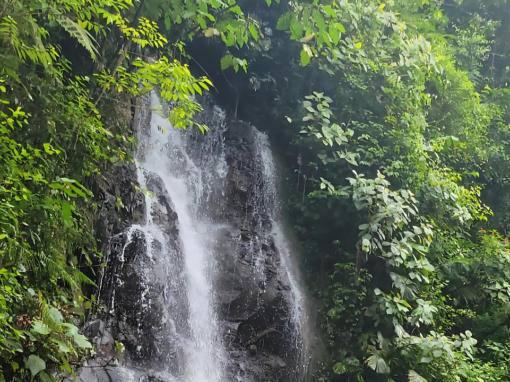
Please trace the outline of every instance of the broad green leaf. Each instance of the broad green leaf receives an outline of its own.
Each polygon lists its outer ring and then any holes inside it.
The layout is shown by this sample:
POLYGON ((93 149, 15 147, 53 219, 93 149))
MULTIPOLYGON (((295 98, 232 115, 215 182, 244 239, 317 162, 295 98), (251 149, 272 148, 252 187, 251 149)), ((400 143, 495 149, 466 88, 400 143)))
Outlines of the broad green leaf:
POLYGON ((221 69, 224 70, 228 69, 233 63, 232 56, 230 55, 225 55, 221 60, 221 69))
POLYGON ((379 374, 385 374, 389 373, 389 369, 385 361, 381 356, 377 354, 373 354, 373 355, 369 357, 366 361, 369 367, 371 368, 379 374))
POLYGON ((68 346, 64 342, 54 339, 51 340, 59 347, 59 351, 66 353, 70 352, 70 350, 68 346))
POLYGON ((92 346, 85 336, 81 334, 77 333, 72 337, 77 345, 82 348, 92 348, 92 346))
POLYGON ((336 45, 338 44, 340 40, 341 34, 340 30, 335 26, 332 24, 330 24, 329 27, 329 35, 334 44, 336 45))
POLYGON ((40 334, 45 335, 49 334, 50 332, 49 328, 44 324, 39 321, 34 321, 31 330, 31 332, 40 334))
POLYGON ((328 5, 324 7, 324 12, 329 16, 333 18, 336 18, 338 16, 336 12, 331 6, 332 5, 328 5))
POLYGON ((55 382, 54 378, 51 375, 44 371, 41 371, 38 376, 44 382, 55 382))
POLYGON ((31 354, 25 362, 25 367, 31 371, 32 377, 36 376, 39 372, 46 369, 46 365, 45 361, 40 358, 39 356, 32 354, 31 354))
POLYGON ((299 39, 302 37, 303 33, 303 26, 301 22, 296 19, 292 19, 290 26, 290 30, 292 35, 291 38, 292 39, 299 39))
POLYGON ((71 224, 71 208, 69 202, 65 201, 62 204, 62 217, 63 221, 69 224, 71 224))
POLYGON ((69 329, 68 330, 66 334, 66 336, 70 337, 74 337, 77 333, 78 335, 79 330, 75 325, 68 323, 64 323, 60 324, 61 327, 65 327, 69 329))
POLYGON ((415 243, 411 241, 410 246, 418 251, 422 252, 423 253, 427 253, 429 252, 429 248, 415 243))
POLYGON ((325 22, 324 18, 322 14, 319 10, 315 9, 313 12, 313 18, 316 24, 320 31, 323 31, 325 28, 325 22))
POLYGON ((292 17, 293 19, 294 15, 292 12, 287 12, 280 17, 277 23, 276 29, 281 30, 287 30, 290 28, 292 17))
POLYGON ((60 323, 62 323, 64 320, 62 313, 57 309, 53 307, 52 306, 49 310, 49 314, 55 322, 60 323))

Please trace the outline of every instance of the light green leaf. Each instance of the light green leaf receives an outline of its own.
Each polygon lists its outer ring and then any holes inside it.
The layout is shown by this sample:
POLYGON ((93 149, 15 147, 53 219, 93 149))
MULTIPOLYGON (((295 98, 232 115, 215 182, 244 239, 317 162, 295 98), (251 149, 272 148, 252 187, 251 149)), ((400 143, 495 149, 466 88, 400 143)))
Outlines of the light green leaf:
POLYGON ((290 26, 291 34, 292 34, 291 39, 299 39, 302 37, 303 33, 303 26, 301 22, 296 19, 292 19, 291 22, 290 26))
POLYGON ((221 69, 224 70, 228 69, 232 64, 233 63, 232 56, 230 55, 225 55, 221 60, 221 69))
POLYGON ((417 244, 411 241, 410 246, 413 248, 423 253, 428 253, 429 249, 428 247, 425 247, 421 245, 417 244))
POLYGON ((389 373, 389 369, 385 361, 382 357, 377 354, 373 354, 373 355, 369 357, 366 361, 369 367, 371 368, 379 374, 385 374, 389 373))
POLYGON ((92 348, 92 346, 85 336, 78 333, 75 333, 73 337, 74 340, 77 345, 82 348, 92 348))
POLYGON ((335 26, 341 31, 339 32, 346 33, 346 31, 343 25, 339 23, 335 23, 335 26))
POLYGON ((59 310, 53 307, 49 309, 49 314, 55 322, 60 323, 61 323, 64 321, 63 316, 59 310))
POLYGON ((36 376, 39 372, 46 369, 46 364, 44 360, 43 360, 39 357, 37 355, 31 354, 25 363, 25 367, 31 371, 32 377, 36 376))
POLYGON ((310 61, 311 57, 311 54, 310 55, 309 52, 311 53, 310 49, 308 46, 309 45, 304 44, 301 53, 301 63, 303 67, 307 66, 310 61))
POLYGON ((40 334, 45 335, 49 334, 50 332, 49 328, 41 322, 39 321, 34 321, 32 326, 31 331, 32 333, 36 333, 40 334))
POLYGON ((59 347, 59 351, 66 353, 70 352, 70 350, 68 346, 64 342, 54 339, 51 340, 59 347))
POLYGON ((313 12, 313 18, 316 24, 320 31, 323 31, 325 28, 325 22, 324 18, 322 14, 319 10, 315 9, 313 12))
POLYGON ((254 25, 250 23, 249 30, 253 38, 257 41, 258 41, 258 34, 256 29, 254 25))
POLYGON ((332 7, 331 5, 328 5, 324 7, 324 12, 329 16, 333 18, 336 18, 338 16, 336 12, 332 7))
POLYGON ((340 40, 341 34, 338 28, 331 24, 329 26, 329 35, 334 44, 336 45, 338 44, 340 40))
POLYGON ((422 377, 417 373, 413 370, 410 370, 408 375, 409 377, 409 382, 427 382, 427 380, 426 379, 422 377))
POLYGON ((293 19, 294 14, 292 12, 288 12, 284 14, 279 18, 276 28, 278 30, 287 30, 290 28, 292 17, 293 19))

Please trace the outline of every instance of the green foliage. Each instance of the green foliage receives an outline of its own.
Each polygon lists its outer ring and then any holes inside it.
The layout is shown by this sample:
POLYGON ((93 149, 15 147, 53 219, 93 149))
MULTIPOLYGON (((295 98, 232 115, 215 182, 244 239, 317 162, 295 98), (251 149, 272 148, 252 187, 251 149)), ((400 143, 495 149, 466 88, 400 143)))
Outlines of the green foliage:
MULTIPOLYGON (((263 54, 246 53, 254 70, 251 83, 262 104, 268 98, 275 136, 288 167, 296 172, 297 180, 288 188, 290 213, 307 254, 306 261, 311 287, 323 303, 319 319, 332 361, 330 372, 317 377, 321 381, 492 381, 508 379, 507 337, 510 329, 507 261, 510 199, 508 192, 509 93, 508 22, 502 15, 510 9, 509 2, 479 1, 448 2, 438 1, 292 1, 280 7, 270 19, 280 34, 271 38, 270 49, 263 54)), ((267 110, 246 112, 254 124, 267 124, 267 120, 256 116, 267 110)))
MULTIPOLYGON (((195 123, 193 116, 202 109, 193 96, 209 90, 213 83, 206 77, 194 78, 185 62, 184 41, 203 34, 209 38, 216 36, 228 41, 228 47, 241 47, 252 39, 256 42, 260 34, 257 20, 245 17, 234 1, 162 1, 147 5, 129 0, 72 1, 60 0, 9 0, 0 5, 0 381, 53 381, 57 374, 66 371, 72 375, 93 348, 75 325, 77 319, 83 319, 85 311, 93 308, 94 296, 86 297, 84 285, 96 286, 91 278, 102 261, 96 246, 95 217, 101 205, 88 187, 99 180, 104 167, 133 161, 130 155, 137 147, 129 127, 130 117, 125 117, 126 111, 136 103, 136 98, 153 90, 175 105, 169 112, 170 122, 177 128, 198 127, 203 133, 208 127, 195 123), (65 57, 82 57, 84 62, 70 61, 65 57), (160 32, 161 16, 168 30, 160 32)), ((236 71, 240 65, 246 70, 247 61, 235 58, 236 71)), ((122 208, 122 200, 118 198, 116 206, 122 208)))
POLYGON ((184 41, 202 40, 220 43, 219 67, 227 81, 256 91, 247 116, 261 126, 273 121, 288 168, 297 170, 297 183, 290 193, 289 211, 305 248, 311 288, 321 301, 319 321, 332 362, 317 380, 352 381, 499 381, 508 379, 510 315, 509 190, 510 101, 507 26, 504 17, 510 6, 506 1, 345 0, 262 2, 245 15, 235 1, 146 0, 135 4, 128 0, 77 1, 11 0, 0 6, 0 313, 0 364, 4 380, 51 380, 52 373, 80 362, 90 345, 71 323, 71 315, 93 307, 81 291, 83 283, 93 283, 79 269, 100 261, 92 231, 95 200, 85 185, 100 174, 106 163, 129 162, 135 143, 124 123, 110 124, 137 97, 155 89, 161 97, 177 103, 168 116, 175 127, 207 129, 192 118, 201 108, 192 96, 207 91, 212 84, 206 77, 194 78, 185 62, 184 41), (79 71, 66 58, 78 52, 92 65, 79 71), (243 84, 247 76, 233 76, 241 69, 249 74, 249 83, 243 84), (69 39, 80 49, 69 51, 69 39))

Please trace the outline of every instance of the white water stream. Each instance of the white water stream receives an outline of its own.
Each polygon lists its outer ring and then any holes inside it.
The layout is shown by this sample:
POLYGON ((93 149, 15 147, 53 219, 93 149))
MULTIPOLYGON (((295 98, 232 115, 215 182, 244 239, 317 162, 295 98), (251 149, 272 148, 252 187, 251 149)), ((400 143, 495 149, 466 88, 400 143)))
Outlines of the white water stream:
MULTIPOLYGON (((219 337, 217 319, 213 306, 214 296, 211 283, 214 269, 214 254, 210 243, 215 239, 211 232, 207 218, 198 207, 202 198, 207 197, 201 170, 187 154, 184 133, 172 127, 167 119, 152 112, 150 135, 145 155, 138 163, 138 181, 142 187, 146 187, 150 177, 156 175, 160 176, 171 200, 172 206, 178 217, 179 237, 185 263, 186 293, 189 307, 188 320, 189 332, 180 336, 181 346, 185 353, 184 382, 224 382, 222 370, 225 354, 219 337)), ((147 213, 147 226, 152 227, 149 231, 159 231, 160 237, 164 236, 160 227, 154 226, 152 214, 152 196, 146 195, 147 213)), ((157 97, 154 93, 151 98, 152 107, 160 104, 157 97)), ((220 170, 222 164, 218 163, 220 170)))
POLYGON ((255 129, 255 137, 258 150, 262 162, 266 196, 266 204, 272 223, 272 233, 275 239, 275 245, 280 255, 283 271, 290 284, 292 298, 289 302, 292 309, 292 323, 296 329, 296 339, 300 339, 307 336, 300 335, 303 331, 308 330, 303 326, 306 326, 307 319, 305 316, 305 297, 299 282, 295 276, 299 274, 298 270, 293 268, 295 261, 293 254, 293 248, 287 237, 283 228, 281 210, 281 205, 279 201, 277 186, 279 184, 277 167, 272 152, 267 134, 262 133, 255 129))
MULTIPOLYGON (((142 264, 137 265, 141 284, 147 287, 142 293, 140 304, 145 315, 157 305, 161 307, 162 327, 159 336, 165 338, 157 346, 167 343, 168 349, 155 352, 169 357, 161 364, 161 359, 152 375, 165 382, 225 382, 233 380, 227 370, 237 367, 243 370, 243 364, 236 365, 223 340, 218 316, 219 306, 217 297, 218 259, 230 256, 238 261, 234 253, 217 253, 233 222, 221 221, 222 212, 217 208, 225 208, 226 186, 229 169, 226 158, 225 135, 227 128, 225 113, 215 106, 208 117, 215 121, 211 125, 212 131, 195 143, 193 133, 174 128, 165 117, 152 112, 149 126, 139 126, 140 149, 136 163, 138 181, 142 189, 154 192, 145 196, 146 215, 144 225, 134 225, 125 232, 125 241, 117 260, 125 261, 124 251, 137 235, 143 235, 146 249, 142 264), (174 222, 178 231, 177 237, 172 228, 174 222), (171 210, 173 217, 167 216, 171 210)), ((299 368, 307 362, 302 362, 306 321, 305 299, 295 266, 294 250, 284 231, 277 188, 279 182, 277 170, 267 136, 253 128, 256 158, 249 157, 258 165, 252 171, 263 182, 247 186, 253 190, 262 185, 260 191, 254 192, 256 200, 251 202, 259 219, 259 233, 266 238, 274 237, 274 244, 281 263, 278 268, 279 278, 291 290, 284 293, 290 311, 288 328, 294 348, 301 357, 297 364, 299 368), (263 218, 271 224, 264 225, 263 218)), ((118 374, 123 382, 138 382, 153 381, 147 377, 146 370, 135 368, 119 368, 118 374)), ((254 256, 256 281, 265 279, 265 253, 259 248, 254 256)), ((293 370, 289 380, 298 381, 299 376, 307 374, 300 370, 293 370)), ((151 107, 159 106, 159 100, 154 91, 151 96, 151 107)), ((115 313, 115 301, 111 301, 111 312, 115 313)), ((142 336, 145 330, 140 325, 139 332, 142 336)), ((236 380, 243 381, 242 373, 236 380)), ((243 165, 241 159, 235 165, 243 165)), ((114 289, 111 299, 116 298, 114 289)))

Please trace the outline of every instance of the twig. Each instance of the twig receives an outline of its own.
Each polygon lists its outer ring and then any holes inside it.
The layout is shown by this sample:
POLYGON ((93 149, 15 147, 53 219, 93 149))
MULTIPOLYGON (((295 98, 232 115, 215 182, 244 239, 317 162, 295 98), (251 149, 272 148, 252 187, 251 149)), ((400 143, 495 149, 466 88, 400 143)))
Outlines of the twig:
MULTIPOLYGON (((211 81, 212 83, 212 78, 208 73, 200 64, 195 58, 190 55, 188 56, 200 67, 211 81)), ((214 83, 213 82, 213 86, 217 93, 219 94, 219 91, 217 89, 214 85, 214 83)))
POLYGON ((240 93, 237 93, 236 105, 235 110, 235 119, 237 120, 238 105, 239 103, 240 93))
POLYGON ((223 70, 222 69, 222 74, 226 80, 229 85, 233 88, 237 96, 236 102, 235 115, 236 120, 237 118, 237 111, 238 103, 240 95, 239 91, 237 89, 228 79, 225 74, 223 70))

